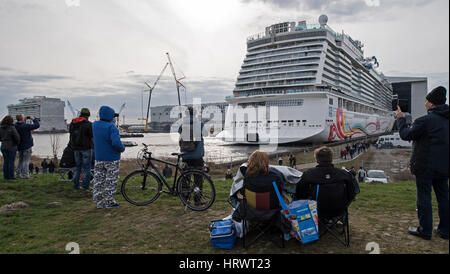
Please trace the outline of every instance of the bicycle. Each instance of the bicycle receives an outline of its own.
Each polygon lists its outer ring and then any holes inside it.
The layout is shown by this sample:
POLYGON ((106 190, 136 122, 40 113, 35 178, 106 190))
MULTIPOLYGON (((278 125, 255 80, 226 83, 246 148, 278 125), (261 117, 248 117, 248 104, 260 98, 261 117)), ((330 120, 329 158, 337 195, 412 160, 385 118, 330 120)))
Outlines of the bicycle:
POLYGON ((144 206, 152 203, 157 200, 162 192, 175 196, 179 196, 180 199, 185 206, 185 212, 188 207, 194 211, 203 211, 211 207, 215 200, 215 188, 212 180, 208 174, 200 170, 189 167, 182 167, 183 162, 179 162, 184 153, 172 153, 171 156, 177 156, 177 162, 173 163, 158 159, 152 157, 152 153, 144 143, 144 148, 141 150, 143 161, 139 163, 143 169, 136 170, 127 175, 122 183, 121 192, 124 198, 130 203, 137 206, 144 206), (176 168, 172 187, 158 170, 153 161, 169 165, 176 168), (163 184, 167 187, 168 191, 162 191, 163 184))

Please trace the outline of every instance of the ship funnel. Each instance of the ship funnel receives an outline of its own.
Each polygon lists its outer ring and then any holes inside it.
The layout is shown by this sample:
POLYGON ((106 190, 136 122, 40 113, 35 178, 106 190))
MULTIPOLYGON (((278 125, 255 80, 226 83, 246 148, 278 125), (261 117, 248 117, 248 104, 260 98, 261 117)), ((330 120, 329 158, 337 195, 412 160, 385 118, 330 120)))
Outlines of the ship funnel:
POLYGON ((328 16, 326 15, 321 15, 319 18, 319 25, 320 23, 321 27, 325 27, 327 25, 328 21, 328 16))

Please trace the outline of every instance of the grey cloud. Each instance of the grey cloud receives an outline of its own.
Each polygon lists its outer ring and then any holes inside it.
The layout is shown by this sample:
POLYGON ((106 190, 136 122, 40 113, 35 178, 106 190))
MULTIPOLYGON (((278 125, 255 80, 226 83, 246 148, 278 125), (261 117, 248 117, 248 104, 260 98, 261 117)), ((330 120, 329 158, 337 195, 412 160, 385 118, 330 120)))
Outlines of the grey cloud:
POLYGON ((352 20, 359 19, 357 20, 371 19, 380 16, 385 16, 386 12, 394 8, 403 7, 419 7, 430 4, 436 0, 380 0, 379 6, 372 6, 367 4, 365 0, 240 0, 244 3, 260 2, 277 7, 281 9, 295 9, 301 12, 319 12, 327 14, 335 18, 335 21, 347 20, 352 19, 352 20))

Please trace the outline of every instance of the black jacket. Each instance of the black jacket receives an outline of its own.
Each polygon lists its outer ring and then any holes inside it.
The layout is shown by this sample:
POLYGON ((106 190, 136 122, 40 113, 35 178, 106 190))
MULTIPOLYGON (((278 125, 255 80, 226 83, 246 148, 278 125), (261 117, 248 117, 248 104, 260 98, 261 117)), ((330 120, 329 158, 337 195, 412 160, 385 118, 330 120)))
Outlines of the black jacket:
POLYGON ((413 141, 413 151, 410 163, 411 172, 415 175, 423 175, 437 177, 449 177, 448 169, 449 163, 449 105, 440 105, 428 111, 428 115, 416 119, 412 125, 408 125, 405 118, 399 118, 398 121, 399 132, 402 139, 408 141, 413 141))
MULTIPOLYGON (((348 206, 359 192, 359 187, 357 181, 351 173, 342 169, 336 168, 331 164, 322 164, 305 172, 304 172, 300 181, 297 185, 296 192, 296 200, 307 199, 316 200, 317 185, 319 185, 319 195, 324 192, 326 187, 321 187, 327 184, 340 189, 329 189, 326 191, 339 191, 344 188, 346 199, 342 201, 343 205, 348 206), (342 185, 342 188, 338 187, 342 185)), ((333 201, 325 201, 331 203, 332 205, 333 201)))
POLYGON ((1 125, 0 130, 0 141, 2 142, 1 146, 1 150, 7 151, 16 150, 18 149, 18 146, 20 142, 20 136, 16 129, 14 125, 1 125))
POLYGON ((70 137, 70 145, 73 150, 88 150, 94 148, 93 140, 92 123, 87 120, 87 119, 83 117, 79 117, 72 120, 72 121, 69 127, 70 137))

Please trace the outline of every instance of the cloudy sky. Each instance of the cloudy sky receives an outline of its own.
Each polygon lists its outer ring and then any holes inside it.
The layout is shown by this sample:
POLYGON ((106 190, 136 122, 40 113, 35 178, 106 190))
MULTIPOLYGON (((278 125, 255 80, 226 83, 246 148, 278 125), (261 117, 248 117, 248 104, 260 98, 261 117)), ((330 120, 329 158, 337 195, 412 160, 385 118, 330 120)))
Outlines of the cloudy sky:
MULTIPOLYGON (((167 62, 166 52, 170 53, 178 75, 187 89, 182 91, 182 100, 192 101, 192 97, 201 97, 204 102, 220 102, 231 93, 246 51, 246 37, 264 31, 265 27, 278 22, 306 20, 310 23, 316 23, 319 14, 328 14, 329 24, 337 33, 342 31, 365 43, 365 56, 376 56, 380 62, 380 71, 389 76, 429 76, 429 88, 439 85, 449 86, 449 0, 150 0, 0 0, 0 113, 2 117, 7 111, 6 106, 24 97, 43 95, 69 100, 75 108, 88 107, 95 110, 106 103, 117 109, 126 101, 127 106, 123 114, 131 119, 141 115, 141 97, 145 82, 153 83, 167 62)), ((152 106, 177 103, 175 83, 169 67, 154 91, 152 106)), ((66 109, 66 118, 73 117, 66 109)))

